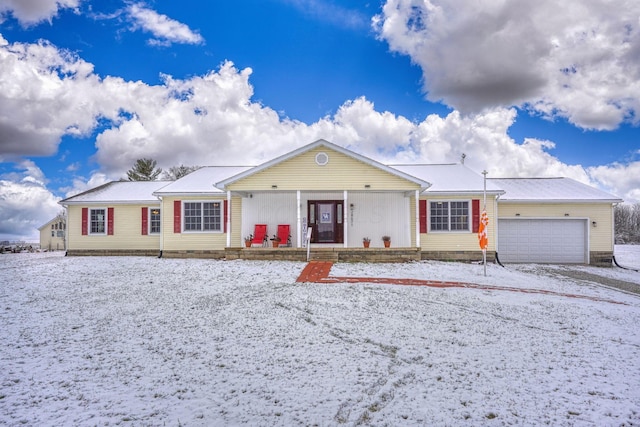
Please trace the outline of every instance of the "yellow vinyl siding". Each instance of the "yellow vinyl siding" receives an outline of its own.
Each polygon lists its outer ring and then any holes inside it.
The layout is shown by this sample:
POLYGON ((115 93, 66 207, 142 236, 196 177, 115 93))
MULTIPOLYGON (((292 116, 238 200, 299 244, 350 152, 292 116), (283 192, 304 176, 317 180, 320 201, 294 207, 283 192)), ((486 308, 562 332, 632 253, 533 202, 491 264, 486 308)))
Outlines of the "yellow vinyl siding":
MULTIPOLYGON (((111 249, 126 250, 147 250, 160 249, 160 234, 141 235, 142 215, 142 208, 150 205, 104 205, 78 206, 74 205, 68 207, 68 250, 107 250, 111 249), (107 209, 110 207, 114 209, 114 235, 82 235, 82 208, 101 208, 107 209)), ((160 215, 165 216, 165 211, 160 215)))
POLYGON ((518 213, 520 218, 543 218, 547 217, 564 218, 566 213, 571 218, 588 218, 589 240, 589 251, 613 251, 613 236, 612 211, 613 207, 610 203, 550 204, 503 203, 499 203, 499 214, 500 218, 515 218, 518 213), (592 226, 592 221, 596 221, 596 227, 592 226))
MULTIPOLYGON (((472 199, 480 200, 480 212, 482 211, 483 199, 476 194, 464 197, 460 196, 456 197, 444 196, 422 196, 421 200, 427 200, 427 211, 429 211, 429 202, 441 200, 446 201, 469 201, 471 231, 465 232, 450 232, 428 231, 428 233, 421 234, 421 249, 427 251, 481 251, 479 244, 477 233, 473 233, 472 199)), ((489 219, 489 223, 487 231, 488 241, 488 251, 494 251, 496 242, 496 226, 495 205, 493 197, 488 196, 486 208, 489 219)), ((429 215, 427 218, 427 229, 430 219, 429 215)))
POLYGON ((277 191, 298 190, 333 191, 338 190, 364 190, 367 184, 372 191, 379 190, 414 190, 419 188, 418 184, 392 174, 338 152, 331 150, 326 147, 320 147, 284 161, 262 171, 233 183, 228 187, 233 191, 273 191, 272 186, 277 185, 277 191), (316 165, 315 156, 322 151, 329 155, 329 163, 323 166, 316 165))
MULTIPOLYGON (((219 196, 213 197, 196 196, 192 197, 167 197, 163 199, 163 217, 162 221, 163 233, 163 250, 174 251, 181 251, 192 250, 196 251, 205 250, 223 250, 226 246, 227 235, 223 232, 188 232, 174 233, 174 200, 187 201, 219 201, 223 203, 226 198, 226 194, 220 194, 219 196)), ((232 233, 231 246, 239 246, 241 243, 241 198, 237 197, 232 197, 232 222, 231 227, 232 233)), ((224 230, 224 212, 222 212, 222 230, 224 230)), ((180 216, 184 215, 183 211, 180 216)))

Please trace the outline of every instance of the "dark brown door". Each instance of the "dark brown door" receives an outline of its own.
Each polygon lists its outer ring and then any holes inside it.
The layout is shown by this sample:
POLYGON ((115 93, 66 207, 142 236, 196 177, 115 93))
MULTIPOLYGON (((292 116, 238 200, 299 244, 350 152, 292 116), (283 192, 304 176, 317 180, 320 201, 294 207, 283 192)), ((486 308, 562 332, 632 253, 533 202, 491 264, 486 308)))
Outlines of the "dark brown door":
POLYGON ((343 207, 343 201, 327 200, 310 200, 308 203, 308 227, 313 229, 311 243, 343 243, 344 229, 344 223, 343 218, 344 214, 343 207))

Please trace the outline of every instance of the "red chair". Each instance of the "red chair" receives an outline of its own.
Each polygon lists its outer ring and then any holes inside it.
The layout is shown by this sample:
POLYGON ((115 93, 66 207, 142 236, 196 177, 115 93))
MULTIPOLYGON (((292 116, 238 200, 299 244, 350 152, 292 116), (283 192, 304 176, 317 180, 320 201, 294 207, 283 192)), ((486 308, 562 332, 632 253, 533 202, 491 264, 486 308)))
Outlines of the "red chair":
POLYGON ((280 241, 280 246, 292 247, 291 246, 291 245, 290 225, 286 224, 288 225, 278 225, 278 229, 277 236, 279 237, 280 241))
POLYGON ((255 227, 253 236, 252 245, 257 244, 263 246, 267 246, 268 242, 267 229, 267 224, 256 224, 255 227))

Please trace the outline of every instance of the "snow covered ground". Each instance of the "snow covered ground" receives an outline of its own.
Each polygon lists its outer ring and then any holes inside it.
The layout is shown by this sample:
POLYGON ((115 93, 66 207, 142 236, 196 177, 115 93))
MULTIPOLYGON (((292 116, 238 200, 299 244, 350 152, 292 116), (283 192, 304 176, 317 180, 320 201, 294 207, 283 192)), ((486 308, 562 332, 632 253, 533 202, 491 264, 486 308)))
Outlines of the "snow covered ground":
MULTIPOLYGON (((490 263, 485 278, 479 265, 431 262, 400 264, 335 264, 330 275, 435 279, 548 290, 595 297, 619 303, 515 292, 368 284, 301 284, 295 282, 305 263, 157 259, 137 257, 62 257, 63 253, 0 254, 0 425, 185 425, 471 425, 636 425, 640 424, 640 297, 596 285, 548 275, 534 265, 500 267, 490 263)), ((614 268, 575 267, 581 269, 640 284, 640 273, 614 268)), ((615 247, 619 264, 640 268, 640 247, 615 247)))

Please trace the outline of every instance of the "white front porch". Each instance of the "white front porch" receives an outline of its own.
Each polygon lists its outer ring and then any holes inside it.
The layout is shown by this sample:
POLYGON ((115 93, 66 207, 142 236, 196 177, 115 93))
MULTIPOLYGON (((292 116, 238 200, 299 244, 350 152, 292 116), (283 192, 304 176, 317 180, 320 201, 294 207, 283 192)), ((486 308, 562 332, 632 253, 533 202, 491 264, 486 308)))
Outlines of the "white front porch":
MULTIPOLYGON (((337 225, 342 227, 342 243, 313 243, 312 247, 362 248, 363 237, 370 237, 372 248, 383 248, 382 235, 391 236, 392 247, 418 247, 419 237, 416 233, 416 218, 415 205, 416 192, 334 191, 326 192, 304 191, 274 191, 264 192, 248 192, 242 194, 241 237, 253 234, 255 224, 267 224, 267 234, 272 237, 276 232, 279 224, 290 224, 292 248, 301 248, 306 245, 304 239, 310 218, 308 210, 309 201, 342 201, 340 211, 341 217, 336 219, 337 225)), ((230 242, 230 246, 243 246, 242 241, 230 242)), ((239 225, 231 224, 232 229, 239 225)))

